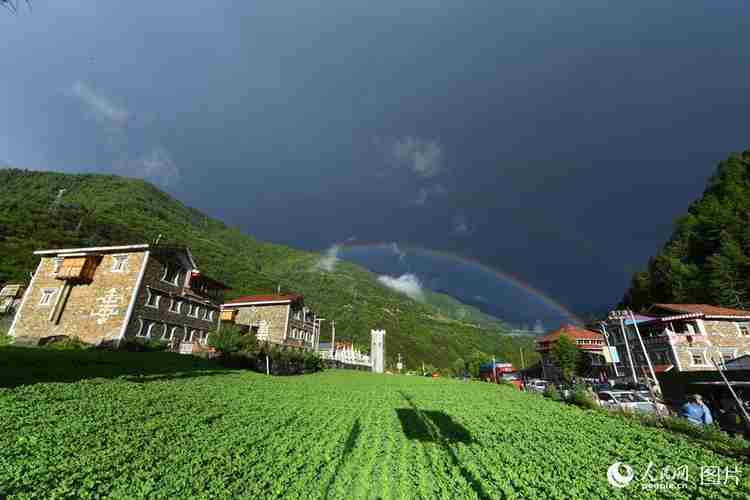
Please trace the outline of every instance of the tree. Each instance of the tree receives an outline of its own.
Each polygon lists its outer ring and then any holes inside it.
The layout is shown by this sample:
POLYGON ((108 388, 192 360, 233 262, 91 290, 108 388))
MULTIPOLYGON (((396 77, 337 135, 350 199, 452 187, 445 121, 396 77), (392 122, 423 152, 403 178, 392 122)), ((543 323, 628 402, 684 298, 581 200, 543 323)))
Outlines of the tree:
POLYGON ((673 234, 658 254, 649 260, 648 271, 634 275, 630 288, 626 293, 621 304, 634 309, 642 309, 653 303, 708 303, 740 309, 750 307, 750 281, 746 277, 750 267, 750 228, 747 223, 750 218, 750 150, 733 155, 719 164, 714 174, 709 180, 703 196, 689 207, 688 213, 677 220, 673 234))
POLYGON ((581 354, 573 340, 569 336, 562 334, 551 348, 551 355, 557 365, 560 369, 564 380, 570 382, 575 374, 580 362, 581 354))
POLYGON ((466 363, 461 357, 453 362, 452 367, 453 374, 456 376, 464 376, 467 370, 466 363))
POLYGON ((208 344, 223 354, 229 354, 241 351, 256 350, 254 349, 257 345, 257 340, 252 333, 243 333, 237 325, 225 324, 220 330, 213 332, 209 335, 208 344))
POLYGON ((487 362, 489 357, 487 354, 476 349, 471 355, 467 364, 468 371, 472 377, 476 378, 480 378, 480 369, 481 365, 487 362))

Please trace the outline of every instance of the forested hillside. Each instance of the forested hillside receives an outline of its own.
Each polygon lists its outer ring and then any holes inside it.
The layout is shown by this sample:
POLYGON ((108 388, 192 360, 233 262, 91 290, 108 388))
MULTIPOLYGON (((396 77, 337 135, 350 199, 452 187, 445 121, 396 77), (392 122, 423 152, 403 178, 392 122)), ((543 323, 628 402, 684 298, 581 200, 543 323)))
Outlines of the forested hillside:
POLYGON ((690 206, 687 214, 678 220, 673 234, 662 250, 650 260, 647 271, 637 273, 623 300, 624 304, 637 309, 642 308, 653 302, 683 303, 708 303, 735 308, 750 308, 750 195, 750 149, 721 162, 701 198, 690 206))
POLYGON ((468 358, 476 349, 519 364, 519 347, 524 346, 527 356, 534 350, 531 338, 510 338, 502 334, 504 326, 471 307, 444 295, 428 293, 424 304, 381 286, 375 275, 360 267, 346 262, 338 262, 332 271, 326 272, 315 266, 321 255, 260 241, 186 206, 144 181, 104 175, 76 175, 4 169, 0 171, 0 281, 25 280, 37 264, 32 252, 39 249, 153 242, 159 234, 164 242, 187 245, 191 248, 201 269, 233 287, 232 295, 273 292, 280 284, 282 291, 302 292, 307 303, 323 317, 336 320, 337 338, 353 340, 362 345, 369 345, 369 329, 379 327, 387 329, 387 348, 389 360, 402 352, 409 367, 423 362, 448 367, 459 357, 468 358))

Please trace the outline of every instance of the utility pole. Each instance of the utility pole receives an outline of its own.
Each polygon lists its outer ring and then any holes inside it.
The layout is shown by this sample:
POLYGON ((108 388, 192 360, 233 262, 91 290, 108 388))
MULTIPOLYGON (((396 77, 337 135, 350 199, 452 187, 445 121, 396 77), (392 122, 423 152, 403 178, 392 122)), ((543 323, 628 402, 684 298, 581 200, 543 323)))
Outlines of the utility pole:
POLYGON ((731 384, 728 380, 724 372, 715 359, 712 358, 712 361, 722 378, 733 397, 740 411, 742 412, 746 429, 750 432, 750 418, 745 407, 743 403, 739 397, 734 390, 731 384))
MULTIPOLYGON (((603 335, 604 335, 607 346, 610 352, 610 358, 612 353, 612 352, 609 340, 608 332, 607 331, 605 322, 601 322, 601 326, 603 335)), ((615 373, 615 377, 619 379, 620 375, 617 367, 617 363, 613 360, 612 365, 613 363, 613 368, 615 373)))
POLYGON ((317 353, 319 350, 320 341, 321 325, 323 321, 326 321, 325 318, 317 318, 317 317, 314 319, 316 335, 315 342, 315 349, 317 353))
POLYGON ((402 362, 402 358, 401 353, 398 353, 398 357, 397 368, 399 372, 400 374, 403 366, 402 362))
POLYGON ((622 311, 611 311, 609 315, 609 319, 619 319, 619 321, 624 340, 629 361, 633 380, 634 383, 637 383, 638 379, 635 369, 627 335, 624 323, 624 316, 622 311))
POLYGON ((496 360, 494 356, 493 355, 492 362, 492 369, 493 379, 494 383, 497 383, 496 370, 496 360))
POLYGON ((525 369, 525 364, 523 352, 523 348, 522 347, 518 349, 520 350, 521 363, 522 367, 521 365, 522 370, 525 369))
POLYGON ((661 391, 658 380, 656 377, 655 372, 641 335, 634 315, 631 310, 627 310, 628 314, 629 313, 635 329, 637 337, 646 358, 647 364, 652 378, 655 386, 661 394, 661 391))
POLYGON ((332 334, 331 349, 333 359, 335 360, 336 349, 335 338, 335 320, 331 320, 332 330, 332 334))

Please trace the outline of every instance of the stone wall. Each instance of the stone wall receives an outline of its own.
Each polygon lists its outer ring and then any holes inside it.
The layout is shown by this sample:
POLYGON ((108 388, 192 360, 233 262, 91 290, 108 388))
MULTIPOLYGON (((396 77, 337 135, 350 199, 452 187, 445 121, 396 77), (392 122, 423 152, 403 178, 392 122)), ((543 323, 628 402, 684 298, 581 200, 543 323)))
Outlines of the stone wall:
POLYGON ((227 308, 236 309, 238 312, 235 318, 235 324, 251 327, 258 327, 258 340, 263 341, 280 344, 284 342, 285 338, 285 330, 290 314, 290 308, 289 304, 265 304, 267 305, 246 306, 234 307, 230 306, 227 308))
POLYGON ((36 344, 42 338, 62 335, 70 337, 77 337, 87 343, 96 344, 114 342, 120 337, 128 307, 145 257, 145 251, 129 252, 129 257, 125 269, 121 271, 113 271, 114 255, 121 255, 121 252, 103 255, 97 266, 90 283, 72 285, 57 324, 49 319, 66 281, 57 279, 54 270, 54 256, 44 256, 18 313, 12 333, 18 343, 36 344), (56 290, 55 294, 49 304, 40 304, 44 290, 56 290))
POLYGON ((715 367, 710 360, 724 357, 728 359, 738 357, 744 354, 750 354, 750 335, 746 335, 739 329, 740 325, 750 327, 747 322, 738 322, 727 320, 705 319, 703 323, 705 335, 698 334, 691 336, 693 342, 687 342, 687 335, 680 335, 675 345, 675 349, 683 371, 711 370, 715 367), (702 359, 701 363, 693 362, 698 360, 702 359))
POLYGON ((204 340, 209 332, 215 330, 218 324, 219 312, 218 304, 209 305, 205 302, 180 295, 185 281, 178 281, 178 284, 162 280, 165 265, 178 263, 167 255, 152 254, 149 258, 140 289, 135 301, 132 316, 126 331, 126 338, 131 340, 139 337, 170 341, 175 348, 182 341, 198 342, 204 340), (191 305, 198 310, 198 317, 189 315, 191 305), (154 305, 153 297, 159 297, 154 305), (211 313, 210 317, 205 316, 206 311, 211 313), (153 299, 149 306, 149 298, 153 299))

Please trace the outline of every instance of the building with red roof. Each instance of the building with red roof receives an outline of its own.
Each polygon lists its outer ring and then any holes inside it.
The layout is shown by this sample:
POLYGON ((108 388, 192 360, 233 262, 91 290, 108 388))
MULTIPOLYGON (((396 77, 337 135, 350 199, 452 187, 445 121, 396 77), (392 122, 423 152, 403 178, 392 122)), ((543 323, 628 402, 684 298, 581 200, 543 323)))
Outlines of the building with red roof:
POLYGON ((750 353, 750 311, 703 304, 675 304, 657 303, 648 308, 645 316, 637 316, 635 323, 631 320, 609 320, 606 325, 610 343, 618 349, 620 361, 617 365, 620 375, 629 377, 644 378, 647 373, 649 359, 656 373, 715 370, 714 362, 722 363, 750 353), (636 325, 643 341, 643 348, 636 332, 636 325))
POLYGON ((256 335, 258 341, 310 349, 315 349, 319 341, 319 324, 314 313, 305 306, 303 296, 295 293, 286 294, 267 294, 243 296, 227 301, 221 307, 221 317, 222 325, 229 324, 238 325, 243 331, 256 335))
POLYGON ((567 324, 537 340, 536 350, 541 356, 542 369, 544 378, 559 378, 561 374, 552 354, 552 348, 562 335, 572 340, 582 354, 587 373, 582 375, 599 376, 602 370, 606 370, 606 363, 604 354, 605 340, 603 335, 574 325, 567 324))

